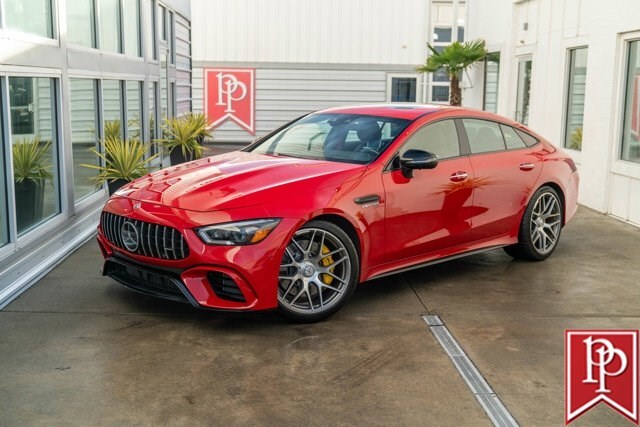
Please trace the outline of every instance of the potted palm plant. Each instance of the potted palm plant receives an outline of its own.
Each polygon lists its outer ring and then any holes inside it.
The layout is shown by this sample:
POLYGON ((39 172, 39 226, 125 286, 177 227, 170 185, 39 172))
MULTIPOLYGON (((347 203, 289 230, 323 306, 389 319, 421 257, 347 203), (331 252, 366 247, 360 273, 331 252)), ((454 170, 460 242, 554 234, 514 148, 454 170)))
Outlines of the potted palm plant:
POLYGON ((15 187, 16 217, 18 230, 22 230, 41 220, 43 213, 43 208, 45 185, 53 182, 53 175, 50 170, 52 165, 48 157, 51 147, 51 141, 42 142, 36 137, 32 139, 25 139, 17 141, 12 148, 15 187))
POLYGON ((140 140, 132 139, 123 140, 115 137, 107 137, 100 142, 104 150, 104 154, 93 148, 90 150, 103 161, 103 165, 97 165, 83 164, 82 166, 98 170, 100 172, 91 180, 95 181, 97 186, 99 187, 107 183, 109 191, 109 195, 111 195, 126 183, 143 176, 149 172, 149 163, 159 155, 146 156, 150 149, 150 144, 141 142, 140 140))
POLYGON ((196 113, 197 114, 189 113, 180 117, 166 119, 163 125, 163 138, 158 140, 170 154, 171 164, 174 165, 197 159, 202 157, 203 149, 202 143, 205 137, 211 136, 211 132, 207 128, 207 119, 204 114, 196 113))

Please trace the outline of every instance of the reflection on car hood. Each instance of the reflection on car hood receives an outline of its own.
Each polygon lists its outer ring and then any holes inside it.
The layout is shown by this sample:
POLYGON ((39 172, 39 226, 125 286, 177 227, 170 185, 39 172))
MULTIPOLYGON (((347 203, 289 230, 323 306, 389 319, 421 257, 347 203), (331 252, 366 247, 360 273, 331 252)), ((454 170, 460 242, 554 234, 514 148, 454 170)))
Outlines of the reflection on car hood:
POLYGON ((343 181, 345 172, 352 177, 353 173, 347 172, 364 172, 366 166, 355 164, 272 156, 239 151, 202 159, 192 162, 167 168, 143 177, 120 189, 116 194, 136 200, 157 203, 175 208, 197 211, 208 211, 243 207, 263 203, 269 199, 271 190, 278 188, 280 194, 283 187, 300 181, 326 177, 343 181))

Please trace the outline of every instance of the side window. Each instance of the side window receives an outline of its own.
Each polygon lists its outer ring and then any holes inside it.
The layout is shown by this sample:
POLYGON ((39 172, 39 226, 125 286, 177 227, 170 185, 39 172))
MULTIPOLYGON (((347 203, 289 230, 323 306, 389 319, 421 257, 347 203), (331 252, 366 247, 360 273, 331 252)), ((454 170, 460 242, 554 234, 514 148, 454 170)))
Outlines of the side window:
POLYGON ((453 120, 445 120, 424 126, 411 136, 408 142, 404 145, 400 151, 401 154, 410 149, 417 149, 430 152, 436 155, 440 160, 448 158, 455 157, 460 155, 460 150, 456 128, 453 120))
POLYGON ((516 132, 512 127, 504 125, 500 125, 507 149, 513 149, 522 148, 526 147, 524 141, 520 138, 516 132))
POLYGON ((514 129, 524 142, 529 147, 534 145, 538 143, 539 141, 534 137, 529 134, 518 129, 514 129))
POLYGON ((505 145, 499 125, 497 123, 484 120, 470 119, 462 119, 469 141, 470 149, 472 154, 505 150, 505 145))

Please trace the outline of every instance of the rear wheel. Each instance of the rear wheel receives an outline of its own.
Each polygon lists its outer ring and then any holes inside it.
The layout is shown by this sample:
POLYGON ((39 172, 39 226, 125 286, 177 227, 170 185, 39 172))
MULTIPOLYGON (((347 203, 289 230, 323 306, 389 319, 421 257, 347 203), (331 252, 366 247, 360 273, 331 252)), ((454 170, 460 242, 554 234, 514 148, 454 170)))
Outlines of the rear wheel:
POLYGON ((548 186, 544 186, 537 190, 527 207, 520 226, 518 243, 504 248, 505 252, 514 258, 518 258, 537 261, 543 260, 552 254, 557 246, 560 237, 562 226, 562 204, 556 190, 548 186))
POLYGON ((281 262, 278 281, 278 302, 281 313, 291 320, 299 322, 314 322, 325 318, 337 311, 353 292, 357 283, 359 270, 359 262, 354 244, 346 233, 334 224, 324 221, 311 221, 296 232, 287 246, 281 262))

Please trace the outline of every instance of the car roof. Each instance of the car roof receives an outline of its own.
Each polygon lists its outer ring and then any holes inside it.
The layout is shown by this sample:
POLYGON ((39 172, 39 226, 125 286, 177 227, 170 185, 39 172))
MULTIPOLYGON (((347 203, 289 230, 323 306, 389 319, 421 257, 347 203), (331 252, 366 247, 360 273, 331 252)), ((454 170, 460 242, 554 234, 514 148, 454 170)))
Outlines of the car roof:
POLYGON ((407 103, 388 103, 384 104, 379 104, 337 107, 318 111, 315 113, 332 113, 357 114, 377 116, 399 118, 414 120, 424 115, 447 110, 459 110, 461 113, 467 110, 465 108, 453 107, 446 105, 429 104, 407 103))

